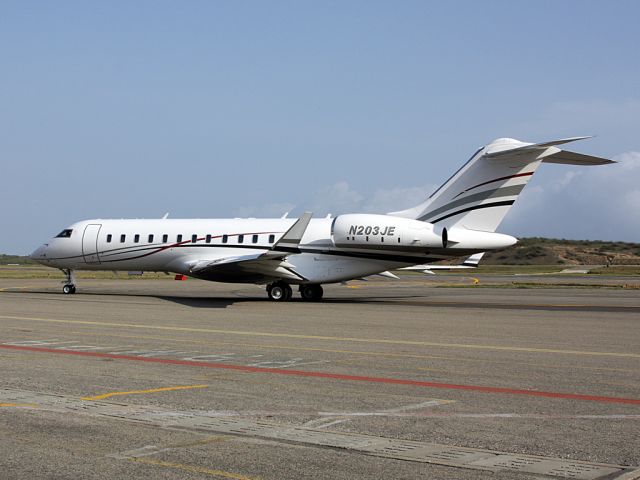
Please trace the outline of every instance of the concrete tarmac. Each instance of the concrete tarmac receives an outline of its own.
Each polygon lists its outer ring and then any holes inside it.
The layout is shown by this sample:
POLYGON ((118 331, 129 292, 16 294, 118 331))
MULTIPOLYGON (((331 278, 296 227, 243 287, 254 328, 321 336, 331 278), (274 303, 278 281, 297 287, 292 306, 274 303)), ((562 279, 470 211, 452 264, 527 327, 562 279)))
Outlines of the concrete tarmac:
POLYGON ((0 477, 4 479, 59 478, 129 478, 334 479, 637 478, 640 461, 640 297, 636 281, 624 281, 628 288, 457 288, 477 281, 452 277, 437 289, 431 280, 411 275, 395 281, 385 279, 326 287, 323 302, 269 303, 262 287, 189 281, 135 280, 81 280, 76 295, 63 295, 56 280, 0 280, 0 477))

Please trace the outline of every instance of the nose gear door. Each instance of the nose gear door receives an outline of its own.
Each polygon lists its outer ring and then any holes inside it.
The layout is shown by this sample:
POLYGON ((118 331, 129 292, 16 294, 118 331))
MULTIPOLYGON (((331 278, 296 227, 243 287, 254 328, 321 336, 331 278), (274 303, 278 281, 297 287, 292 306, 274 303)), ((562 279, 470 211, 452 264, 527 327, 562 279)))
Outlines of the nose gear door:
POLYGON ((82 250, 85 262, 88 264, 99 264, 100 262, 97 245, 98 241, 98 234, 101 228, 102 224, 90 224, 85 227, 82 240, 82 250))

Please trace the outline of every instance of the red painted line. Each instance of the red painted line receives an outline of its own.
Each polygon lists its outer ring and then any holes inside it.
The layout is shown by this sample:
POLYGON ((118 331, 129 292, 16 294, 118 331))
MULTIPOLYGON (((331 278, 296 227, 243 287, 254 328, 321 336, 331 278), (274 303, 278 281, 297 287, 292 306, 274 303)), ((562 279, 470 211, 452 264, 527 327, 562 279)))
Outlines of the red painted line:
POLYGON ((0 344, 1 349, 71 355, 87 357, 116 359, 152 363, 232 370, 245 372, 332 379, 350 381, 404 385, 431 388, 469 391, 562 399, 589 401, 604 403, 610 403, 640 405, 640 399, 588 395, 556 392, 552 392, 484 386, 452 384, 393 378, 363 376, 311 371, 279 369, 184 360, 166 359, 81 351, 0 344))

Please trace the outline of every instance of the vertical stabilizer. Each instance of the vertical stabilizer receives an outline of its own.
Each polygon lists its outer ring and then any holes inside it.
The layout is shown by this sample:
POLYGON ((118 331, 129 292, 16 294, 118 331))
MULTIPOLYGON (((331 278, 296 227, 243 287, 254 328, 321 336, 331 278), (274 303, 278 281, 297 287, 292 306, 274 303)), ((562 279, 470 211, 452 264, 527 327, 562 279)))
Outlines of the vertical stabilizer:
POLYGON ((449 179, 440 187, 422 204, 407 210, 390 213, 392 215, 421 220, 449 228, 453 226, 488 232, 494 232, 542 162, 555 163, 569 163, 583 165, 594 165, 612 163, 610 160, 564 151, 555 146, 589 137, 576 137, 567 139, 535 144, 522 142, 511 138, 501 138, 480 149, 449 179))

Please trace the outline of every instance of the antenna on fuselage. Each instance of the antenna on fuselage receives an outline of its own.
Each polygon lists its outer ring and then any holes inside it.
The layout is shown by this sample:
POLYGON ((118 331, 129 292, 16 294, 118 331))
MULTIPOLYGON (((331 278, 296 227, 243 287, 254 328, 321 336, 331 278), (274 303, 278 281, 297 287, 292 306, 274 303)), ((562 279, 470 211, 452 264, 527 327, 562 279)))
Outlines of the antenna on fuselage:
POLYGON ((284 213, 280 218, 282 219, 286 219, 288 216, 290 212, 288 211, 284 213))
POLYGON ((166 212, 162 218, 163 219, 167 219, 169 215, 169 212, 166 212))

